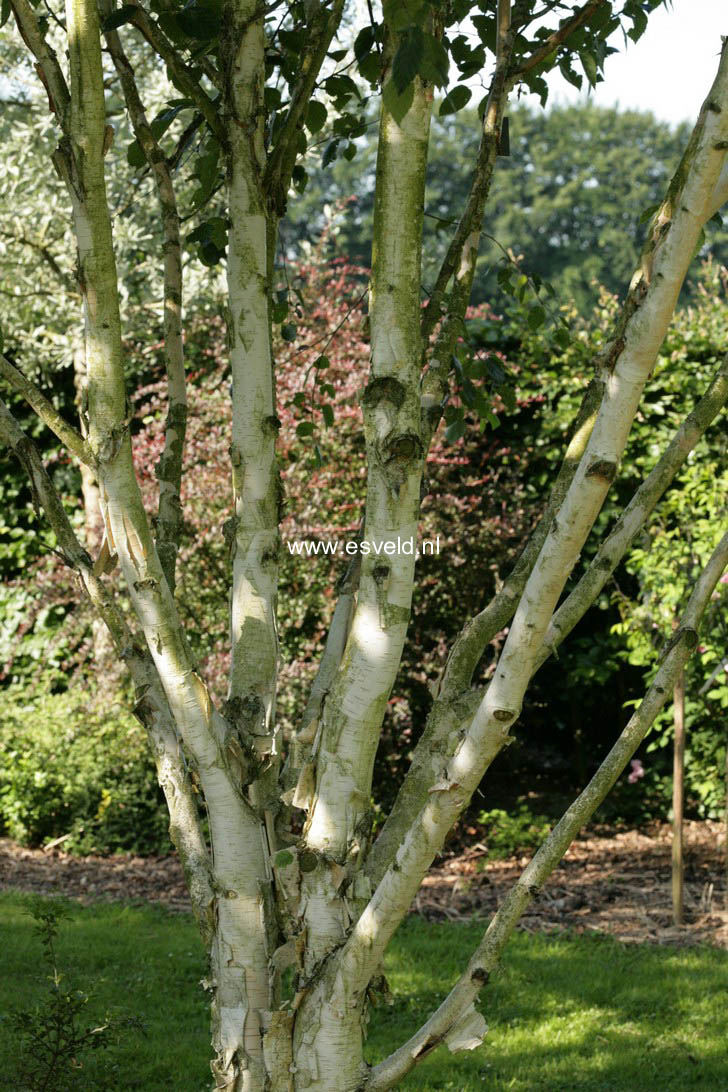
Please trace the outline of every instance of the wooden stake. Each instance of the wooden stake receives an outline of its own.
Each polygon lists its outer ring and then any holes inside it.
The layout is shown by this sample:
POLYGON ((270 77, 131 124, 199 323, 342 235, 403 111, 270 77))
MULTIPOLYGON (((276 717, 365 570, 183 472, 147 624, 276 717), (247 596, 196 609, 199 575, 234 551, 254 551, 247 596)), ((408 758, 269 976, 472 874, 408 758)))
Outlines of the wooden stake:
POLYGON ((672 887, 673 921, 675 925, 683 925, 684 913, 683 888, 684 873, 683 836, 684 787, 684 761, 685 739, 684 719, 685 703, 685 677, 683 669, 677 679, 674 688, 674 757, 673 780, 673 829, 672 852, 672 887))

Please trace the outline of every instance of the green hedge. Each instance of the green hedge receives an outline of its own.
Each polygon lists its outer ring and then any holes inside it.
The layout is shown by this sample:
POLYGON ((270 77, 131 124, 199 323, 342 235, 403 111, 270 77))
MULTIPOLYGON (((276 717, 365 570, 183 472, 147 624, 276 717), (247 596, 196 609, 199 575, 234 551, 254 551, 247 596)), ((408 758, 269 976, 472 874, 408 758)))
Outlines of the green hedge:
POLYGON ((123 851, 141 853, 168 852, 171 848, 166 810, 144 731, 130 713, 120 705, 111 703, 106 711, 93 706, 78 691, 29 699, 18 687, 0 692, 0 824, 9 836, 27 846, 39 846, 66 835, 62 849, 73 852, 106 854, 123 851))

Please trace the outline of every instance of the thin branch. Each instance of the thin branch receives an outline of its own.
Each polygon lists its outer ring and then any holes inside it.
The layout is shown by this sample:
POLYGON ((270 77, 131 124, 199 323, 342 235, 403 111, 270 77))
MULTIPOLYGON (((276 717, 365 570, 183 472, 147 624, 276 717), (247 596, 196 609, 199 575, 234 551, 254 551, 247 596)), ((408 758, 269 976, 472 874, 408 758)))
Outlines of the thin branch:
POLYGON ((220 105, 213 101, 199 83, 190 73, 190 69, 181 58, 179 51, 172 44, 155 21, 149 15, 137 0, 130 0, 130 4, 136 9, 132 22, 138 29, 151 47, 166 63, 175 82, 186 96, 192 98, 220 143, 224 145, 224 128, 221 122, 219 113, 220 105))
POLYGON ((57 259, 53 254, 49 247, 45 244, 7 230, 0 230, 0 236, 7 239, 28 247, 40 254, 40 255, 59 281, 69 293, 78 296, 80 292, 72 274, 62 269, 57 259))
POLYGON ((670 483, 706 430, 728 401, 728 354, 726 354, 715 378, 694 409, 683 422, 663 454, 646 479, 637 490, 576 586, 552 618, 545 636, 541 652, 535 663, 534 672, 541 666, 553 651, 570 633, 599 595, 624 555, 632 544, 670 483))
POLYGON ((137 693, 135 713, 147 729, 152 743, 160 782, 165 793, 171 820, 170 831, 190 881, 190 891, 193 907, 203 938, 209 942, 212 931, 212 907, 214 898, 211 861, 201 828, 194 794, 180 746, 175 724, 160 681, 150 656, 135 639, 122 613, 97 575, 91 558, 76 536, 60 499, 44 467, 37 448, 21 429, 4 403, 0 399, 0 442, 12 450, 27 472, 38 508, 42 508, 61 548, 63 560, 79 575, 84 590, 97 614, 107 626, 119 656, 129 668, 137 693))
POLYGON ((422 735, 415 748, 412 759, 393 806, 371 850, 365 868, 374 886, 378 883, 394 856, 406 832, 425 801, 448 740, 453 738, 453 722, 466 728, 475 710, 469 698, 473 674, 487 646, 513 617, 529 576, 554 519, 573 479, 589 438, 603 396, 604 384, 595 378, 587 387, 563 461, 542 516, 511 572, 500 589, 487 605, 464 626, 453 645, 422 735))
POLYGON ((12 0, 11 6, 13 10, 20 35, 36 59, 36 70, 48 96, 50 109, 55 113, 64 132, 68 123, 68 110, 70 106, 70 94, 61 68, 54 51, 47 43, 37 15, 28 0, 12 0))
MULTIPOLYGON (((712 593, 728 562, 728 537, 726 533, 718 544, 697 583, 656 675, 642 702, 587 786, 572 804, 546 839, 500 906, 462 976, 437 1010, 410 1040, 372 1070, 364 1086, 367 1092, 385 1092, 403 1078, 425 1055, 467 1025, 477 1035, 474 1005, 480 991, 497 965, 505 945, 524 910, 535 897, 574 839, 605 798, 644 738, 671 694, 676 680, 697 645, 699 624, 712 593)), ((479 1026, 481 1039, 486 1029, 481 1017, 479 1026)))
POLYGON ((590 0, 581 8, 556 31, 551 34, 540 47, 517 68, 512 73, 513 82, 519 81, 525 73, 536 67, 547 59, 558 47, 564 43, 571 34, 589 20, 605 2, 605 0, 590 0))
POLYGON ((301 78, 293 91, 287 114, 265 170, 264 189, 272 198, 274 207, 280 216, 285 212, 287 192, 296 158, 298 134, 303 127, 306 111, 322 65, 331 42, 340 24, 345 0, 334 0, 330 11, 323 5, 317 9, 310 25, 306 28, 308 37, 308 48, 301 61, 301 78))
MULTIPOLYGON (((509 92, 525 71, 536 65, 557 46, 547 44, 556 39, 560 45, 591 16, 605 0, 590 0, 570 19, 530 58, 525 66, 512 67, 513 48, 516 36, 522 24, 522 5, 514 5, 514 17, 510 28, 499 33, 499 47, 495 69, 485 108, 482 134, 470 189, 464 210, 440 268, 429 301, 423 312, 422 324, 423 338, 428 338, 441 319, 443 310, 457 321, 471 297, 465 294, 468 279, 461 275, 468 270, 472 286, 479 231, 495 165, 503 115, 509 92), (459 289, 456 278, 452 301, 444 308, 446 287, 457 270, 465 283, 459 289)), ((440 361, 445 355, 443 351, 435 358, 440 361)))
POLYGON ((5 354, 0 354, 0 374, 25 400, 47 426, 67 448, 75 456, 85 465, 94 470, 94 461, 88 446, 79 432, 62 417, 38 387, 25 377, 5 354))
MULTIPOLYGON (((511 84, 510 67, 517 30, 515 21, 500 35, 496 65, 486 103, 477 158, 466 204, 440 268, 429 300, 422 313, 422 336, 425 343, 442 317, 446 289, 453 275, 458 272, 454 288, 453 298, 446 309, 455 324, 461 311, 464 316, 472 288, 481 224, 495 165, 503 117, 511 84)), ((435 359, 439 360, 445 353, 440 353, 435 359)), ((449 354, 446 367, 449 369, 449 354)))
POLYGON ((107 46, 118 73, 134 132, 151 170, 160 205, 163 230, 164 278, 164 355, 168 389, 168 406, 164 449, 156 470, 159 483, 159 502, 156 541, 162 568, 170 590, 174 592, 176 563, 182 528, 182 512, 180 494, 187 415, 187 403, 182 328, 182 262, 178 208, 170 171, 165 158, 149 124, 137 86, 133 69, 123 49, 118 32, 113 30, 106 33, 107 46))

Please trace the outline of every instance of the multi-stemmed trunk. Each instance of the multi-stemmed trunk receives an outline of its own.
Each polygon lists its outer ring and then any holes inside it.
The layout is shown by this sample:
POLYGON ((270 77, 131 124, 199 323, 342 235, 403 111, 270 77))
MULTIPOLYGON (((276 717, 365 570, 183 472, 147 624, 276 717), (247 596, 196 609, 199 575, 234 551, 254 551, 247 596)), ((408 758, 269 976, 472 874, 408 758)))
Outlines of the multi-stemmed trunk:
MULTIPOLYGON (((286 757, 276 722, 276 688, 279 671, 276 609, 281 495, 275 449, 278 424, 271 342, 271 300, 275 243, 307 104, 344 5, 313 10, 309 62, 291 96, 290 113, 273 153, 266 148, 264 89, 266 52, 262 12, 255 0, 226 4, 219 76, 221 109, 172 57, 166 58, 220 141, 225 157, 230 226, 227 266, 232 412, 230 455, 234 513, 225 531, 231 554, 231 684, 222 710, 216 709, 189 648, 174 600, 186 403, 182 353, 180 231, 171 176, 148 122, 116 30, 105 32, 133 126, 154 177, 164 230, 165 348, 170 400, 155 533, 144 510, 132 460, 117 281, 104 173, 107 134, 98 12, 94 0, 67 0, 70 88, 28 0, 11 0, 19 26, 36 59, 63 133, 55 161, 71 199, 85 317, 83 426, 77 434, 4 357, 1 370, 83 464, 87 488, 96 481, 103 536, 95 565, 76 538, 33 448, 0 404, 0 436, 21 458, 69 562, 78 573, 135 684, 137 714, 148 729, 196 916, 209 958, 215 1083, 227 1092, 350 1092, 390 1088, 436 1045, 472 1050, 487 1030, 474 1004, 518 917, 642 741, 696 643, 696 626, 728 559, 728 540, 722 539, 698 582, 651 689, 591 782, 561 820, 508 896, 452 993, 409 1042, 372 1070, 363 1055, 368 998, 386 949, 436 854, 493 760, 509 740, 533 673, 594 601, 670 481, 728 397, 726 362, 571 593, 557 609, 563 589, 614 479, 645 384, 655 362, 701 229, 725 197, 728 138, 728 60, 725 56, 680 168, 655 218, 613 339, 597 365, 542 524, 500 594, 457 636, 429 718, 391 814, 372 843, 372 772, 382 721, 404 648, 415 579, 415 553, 384 549, 391 542, 416 540, 427 450, 447 397, 449 364, 472 287, 482 210, 494 166, 505 102, 518 71, 510 66, 516 31, 504 17, 471 194, 427 308, 421 308, 421 239, 432 87, 415 76, 410 106, 400 119, 381 107, 370 296, 371 368, 360 397, 368 470, 362 537, 371 548, 346 575, 316 682, 286 757), (489 640, 510 623, 506 644, 487 690, 471 690, 473 672, 489 640), (135 636, 102 578, 116 558, 141 635, 135 636), (199 787, 210 823, 206 837, 194 797, 199 787), (293 969, 293 995, 284 997, 283 979, 293 969)), ((383 37, 382 78, 386 83, 399 30, 390 26, 383 37)), ((135 22, 149 42, 157 42, 157 26, 138 8, 135 22)))

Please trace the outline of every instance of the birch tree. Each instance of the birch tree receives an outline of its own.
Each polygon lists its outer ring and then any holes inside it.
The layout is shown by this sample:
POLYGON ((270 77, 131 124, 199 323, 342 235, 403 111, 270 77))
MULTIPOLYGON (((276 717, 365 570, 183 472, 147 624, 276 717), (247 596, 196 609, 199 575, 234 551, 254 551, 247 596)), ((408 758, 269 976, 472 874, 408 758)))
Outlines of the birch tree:
POLYGON ((232 1092, 349 1092, 392 1088, 433 1048, 474 1049, 487 1030, 476 1004, 519 916, 614 783, 668 698, 696 642, 701 617, 728 562, 728 536, 716 529, 715 549, 692 590, 650 688, 606 758, 515 883, 449 995, 415 1035, 375 1067, 363 1060, 367 1005, 381 987, 382 957, 436 854, 500 751, 512 741, 529 680, 588 609, 728 396, 728 357, 568 594, 561 596, 609 491, 703 227, 728 197, 728 51, 725 47, 684 155, 651 223, 612 338, 598 359, 542 519, 496 598, 454 636, 424 730, 391 812, 374 837, 372 830, 372 768, 386 706, 403 651, 417 570, 414 552, 389 547, 416 538, 428 448, 443 416, 453 425, 459 378, 453 364, 473 283, 484 211, 498 154, 506 153, 508 96, 520 87, 546 96, 545 72, 556 65, 576 80, 578 63, 592 85, 601 79, 611 33, 621 27, 637 38, 657 0, 584 3, 385 3, 365 16, 342 0, 260 4, 255 0, 125 3, 67 0, 65 13, 9 0, 14 22, 48 101, 59 138, 52 164, 65 185, 77 251, 77 279, 84 320, 84 386, 78 425, 67 421, 7 354, 0 364, 2 380, 23 397, 98 487, 104 539, 94 558, 78 539, 35 447, 3 402, 0 406, 0 437, 26 469, 37 502, 134 683, 136 716, 145 724, 209 965, 214 1087, 232 1092), (370 94, 380 99, 369 309, 371 366, 360 400, 367 465, 366 504, 358 551, 340 584, 325 650, 293 738, 284 739, 275 719, 279 668, 276 602, 282 496, 276 457, 277 405, 271 326, 285 318, 285 303, 274 293, 279 231, 288 203, 305 184, 307 144, 329 125, 325 156, 350 152, 361 129, 360 102, 370 94), (230 460, 232 515, 224 530, 230 549, 230 678, 226 701, 218 708, 190 650, 175 599, 182 467, 187 417, 179 176, 184 162, 200 184, 194 210, 206 209, 194 234, 207 261, 225 257, 232 413, 230 460), (120 90, 142 163, 154 181, 163 236, 161 254, 168 413, 156 519, 147 517, 135 472, 112 224, 104 158, 114 134, 105 107, 108 88, 120 90), (421 280, 423 201, 430 121, 436 94, 446 111, 465 104, 479 73, 487 86, 469 192, 436 280, 423 291, 421 280), (162 143, 163 118, 151 120, 129 56, 132 41, 166 66, 176 110, 189 112, 172 148, 162 143), (473 674, 493 636, 508 632, 488 687, 473 688, 473 674))

